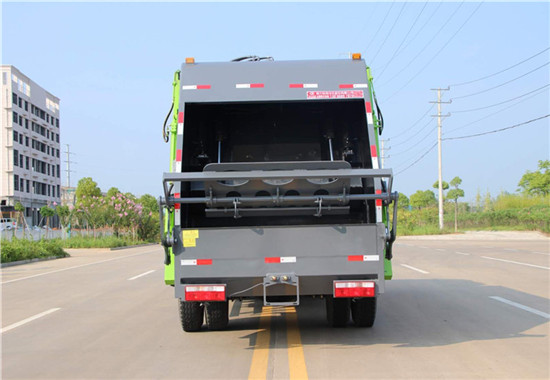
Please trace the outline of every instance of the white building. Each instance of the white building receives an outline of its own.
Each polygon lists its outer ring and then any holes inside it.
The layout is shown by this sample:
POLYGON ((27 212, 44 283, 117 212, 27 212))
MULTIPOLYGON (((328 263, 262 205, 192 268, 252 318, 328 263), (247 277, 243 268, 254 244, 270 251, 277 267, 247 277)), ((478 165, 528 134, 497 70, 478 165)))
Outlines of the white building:
POLYGON ((41 87, 12 65, 2 65, 2 97, 1 132, 0 136, 1 154, 0 204, 4 215, 11 210, 18 201, 25 207, 25 215, 28 225, 38 225, 41 219, 39 212, 41 206, 59 204, 61 200, 60 159, 60 142, 59 99, 41 87))

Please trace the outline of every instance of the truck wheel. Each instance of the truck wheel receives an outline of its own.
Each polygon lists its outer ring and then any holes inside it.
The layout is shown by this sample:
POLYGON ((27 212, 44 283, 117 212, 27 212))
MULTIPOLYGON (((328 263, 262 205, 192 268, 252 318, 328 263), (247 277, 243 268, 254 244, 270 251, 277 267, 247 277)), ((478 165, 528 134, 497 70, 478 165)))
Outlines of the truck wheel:
POLYGON ((327 319, 330 326, 335 327, 345 327, 350 319, 350 300, 346 298, 333 298, 333 296, 326 296, 326 303, 327 319))
POLYGON ((193 332, 198 331, 201 329, 203 322, 204 310, 204 306, 199 302, 187 302, 180 299, 179 302, 179 312, 181 324, 184 331, 189 332, 193 332))
POLYGON ((376 315, 376 297, 371 298, 364 298, 353 300, 351 303, 351 310, 352 318, 356 327, 372 327, 374 323, 376 315))
POLYGON ((228 302, 226 301, 224 302, 210 302, 206 303, 206 323, 209 330, 222 330, 226 328, 228 324, 228 302))

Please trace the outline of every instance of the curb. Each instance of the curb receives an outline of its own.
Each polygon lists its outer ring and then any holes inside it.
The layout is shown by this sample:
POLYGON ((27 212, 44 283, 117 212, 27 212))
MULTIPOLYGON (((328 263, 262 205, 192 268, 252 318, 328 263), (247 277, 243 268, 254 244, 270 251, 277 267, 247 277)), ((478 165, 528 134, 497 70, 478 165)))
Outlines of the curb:
POLYGON ((150 246, 155 245, 159 245, 159 243, 145 243, 147 244, 142 244, 136 245, 126 246, 110 248, 111 251, 118 250, 133 248, 140 247, 150 246))
POLYGON ((69 256, 53 256, 51 257, 30 259, 12 262, 5 263, 1 263, 0 266, 2 268, 20 265, 37 262, 53 260, 61 258, 71 257, 69 256))

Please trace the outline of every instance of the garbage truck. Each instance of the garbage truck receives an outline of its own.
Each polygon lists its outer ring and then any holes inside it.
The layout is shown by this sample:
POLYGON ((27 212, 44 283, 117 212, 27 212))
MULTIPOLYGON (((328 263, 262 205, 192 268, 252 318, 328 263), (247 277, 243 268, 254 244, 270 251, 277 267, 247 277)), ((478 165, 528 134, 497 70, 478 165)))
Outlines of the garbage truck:
POLYGON ((381 167, 379 137, 383 130, 383 117, 377 102, 370 69, 358 53, 347 59, 278 61, 270 57, 248 56, 225 62, 198 62, 189 57, 174 74, 172 107, 164 122, 163 137, 170 147, 170 166, 162 178, 163 194, 159 199, 161 243, 164 247, 165 283, 174 287, 182 327, 185 332, 200 331, 204 323, 209 330, 220 330, 228 326, 228 302, 254 299, 266 306, 298 306, 305 297, 325 299, 328 324, 335 327, 347 326, 371 327, 375 321, 377 298, 385 291, 385 281, 392 278, 392 244, 395 240, 398 193, 392 191, 393 171, 381 167))

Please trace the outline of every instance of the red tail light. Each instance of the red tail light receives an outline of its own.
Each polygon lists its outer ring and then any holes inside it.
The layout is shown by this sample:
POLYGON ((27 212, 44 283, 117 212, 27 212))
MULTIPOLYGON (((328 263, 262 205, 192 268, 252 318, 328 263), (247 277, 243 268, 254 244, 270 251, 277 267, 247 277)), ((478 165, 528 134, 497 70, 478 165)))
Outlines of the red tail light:
POLYGON ((350 298, 371 297, 375 297, 375 282, 371 281, 334 281, 333 286, 333 294, 335 298, 350 298))
POLYGON ((185 301, 225 301, 225 285, 185 285, 185 301))

